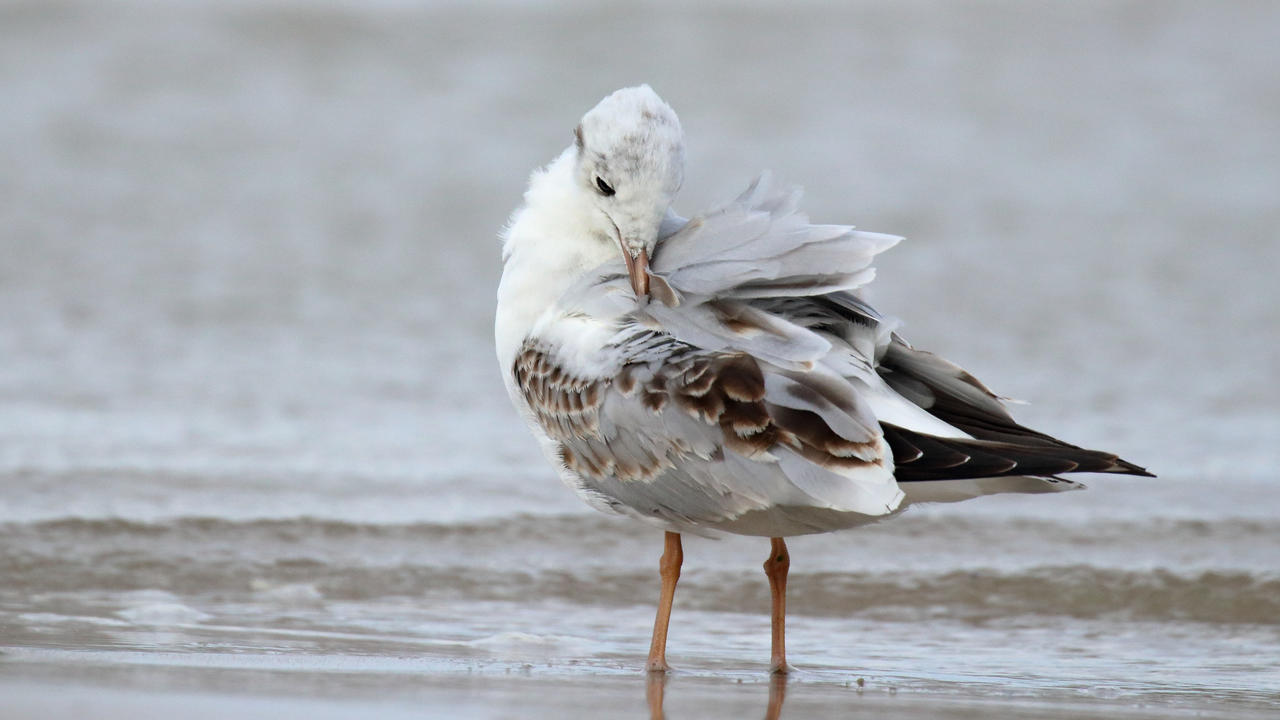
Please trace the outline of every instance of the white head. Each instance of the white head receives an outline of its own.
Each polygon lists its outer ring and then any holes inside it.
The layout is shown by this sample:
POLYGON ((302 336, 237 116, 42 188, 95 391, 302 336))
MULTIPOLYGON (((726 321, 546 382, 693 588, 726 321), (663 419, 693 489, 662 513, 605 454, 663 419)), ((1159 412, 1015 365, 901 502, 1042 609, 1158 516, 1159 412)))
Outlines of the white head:
POLYGON ((616 238, 626 260, 633 287, 639 296, 648 292, 647 262, 656 245, 660 225, 683 180, 684 151, 682 130, 675 112, 647 84, 619 90, 605 98, 584 116, 575 131, 577 149, 576 180, 591 199, 600 234, 616 238))

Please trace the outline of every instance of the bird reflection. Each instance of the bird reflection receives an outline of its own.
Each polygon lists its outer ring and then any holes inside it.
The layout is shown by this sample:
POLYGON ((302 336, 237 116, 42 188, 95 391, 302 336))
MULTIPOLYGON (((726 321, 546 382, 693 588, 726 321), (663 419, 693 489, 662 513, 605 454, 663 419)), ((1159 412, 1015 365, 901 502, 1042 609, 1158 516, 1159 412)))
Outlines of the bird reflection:
POLYGON ((665 688, 668 673, 649 672, 647 680, 646 689, 646 698, 650 713, 650 720, 665 720, 664 705, 665 688))
POLYGON ((770 686, 768 704, 766 709, 765 720, 777 720, 780 716, 785 695, 788 676, 784 673, 773 673, 770 678, 770 686))
MULTIPOLYGON (((646 686, 646 698, 650 713, 650 720, 666 720, 664 708, 665 689, 668 678, 668 673, 649 673, 646 686)), ((770 676, 768 702, 764 716, 765 720, 776 720, 780 717, 786 690, 787 674, 775 673, 770 676)))

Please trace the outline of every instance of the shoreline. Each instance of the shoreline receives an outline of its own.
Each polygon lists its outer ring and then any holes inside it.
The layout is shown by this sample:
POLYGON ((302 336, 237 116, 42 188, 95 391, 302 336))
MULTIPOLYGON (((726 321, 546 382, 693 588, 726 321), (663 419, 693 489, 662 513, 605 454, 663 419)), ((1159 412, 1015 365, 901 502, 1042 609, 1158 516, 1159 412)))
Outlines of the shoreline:
POLYGON ((729 672, 711 668, 678 669, 663 683, 654 684, 629 657, 615 662, 567 663, 505 662, 455 656, 322 655, 219 652, 196 653, 0 647, 0 719, 79 718, 91 707, 96 718, 181 716, 185 718, 302 716, 323 718, 375 713, 382 720, 413 717, 487 718, 492 717, 555 718, 589 715, 593 717, 775 717, 779 706, 786 718, 823 717, 853 711, 905 718, 1089 718, 1263 718, 1274 712, 1275 699, 1241 690, 1234 698, 1192 688, 1172 688, 1155 701, 1150 691, 1135 699, 1116 692, 1101 698, 1084 688, 1028 687, 1025 682, 993 677, 977 682, 943 678, 886 677, 824 668, 798 670, 781 685, 762 672, 729 672))

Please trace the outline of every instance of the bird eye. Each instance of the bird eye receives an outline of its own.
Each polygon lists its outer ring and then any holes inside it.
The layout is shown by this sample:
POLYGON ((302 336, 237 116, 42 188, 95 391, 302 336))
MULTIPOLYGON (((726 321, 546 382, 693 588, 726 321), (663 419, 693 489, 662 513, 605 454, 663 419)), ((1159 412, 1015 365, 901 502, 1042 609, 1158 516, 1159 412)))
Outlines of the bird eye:
POLYGON ((608 184, 601 178, 597 176, 595 180, 596 186, 601 194, 607 197, 615 194, 615 189, 608 184))

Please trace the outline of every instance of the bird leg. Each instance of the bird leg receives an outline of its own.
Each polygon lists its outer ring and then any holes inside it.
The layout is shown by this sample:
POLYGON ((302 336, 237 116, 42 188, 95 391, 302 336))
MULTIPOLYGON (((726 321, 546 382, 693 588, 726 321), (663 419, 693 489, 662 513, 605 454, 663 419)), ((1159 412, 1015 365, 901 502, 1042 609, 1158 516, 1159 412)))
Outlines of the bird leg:
POLYGON ((683 557, 680 533, 666 532, 664 540, 664 551, 661 557, 659 566, 662 585, 660 599, 655 620, 650 651, 648 659, 648 671, 653 672, 665 672, 670 669, 666 662, 665 651, 668 627, 677 582, 679 578, 683 557))
POLYGON ((785 605, 786 581, 790 563, 789 556, 784 540, 780 537, 772 537, 771 542, 771 553, 763 565, 766 574, 769 579, 772 599, 771 672, 777 674, 786 674, 791 669, 785 658, 785 605))

